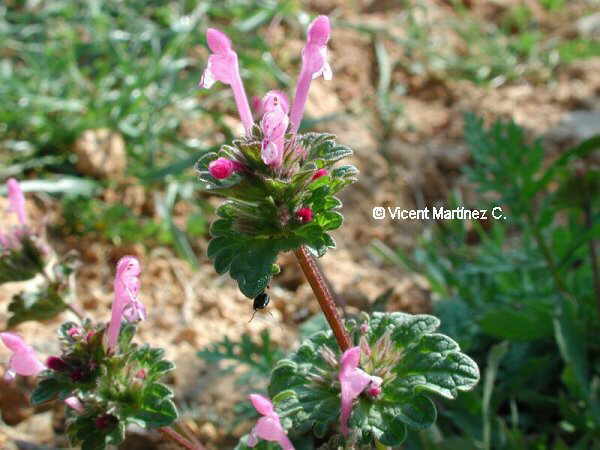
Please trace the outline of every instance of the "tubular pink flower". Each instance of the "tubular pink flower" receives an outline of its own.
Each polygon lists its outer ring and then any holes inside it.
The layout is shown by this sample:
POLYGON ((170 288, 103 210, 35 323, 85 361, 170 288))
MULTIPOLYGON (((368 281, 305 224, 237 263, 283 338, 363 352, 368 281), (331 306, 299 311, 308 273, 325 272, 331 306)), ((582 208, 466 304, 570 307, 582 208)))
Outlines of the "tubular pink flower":
POLYGON ((67 397, 64 401, 67 405, 79 413, 83 413, 84 411, 84 407, 80 400, 75 396, 67 397))
POLYGON ((210 173, 214 178, 219 179, 223 179, 227 178, 232 175, 236 168, 236 162, 223 157, 220 157, 209 164, 208 168, 210 173))
POLYGON ((230 39, 222 32, 213 28, 208 28, 206 34, 207 42, 212 53, 209 57, 207 66, 201 78, 199 85, 202 88, 210 88, 217 81, 231 86, 238 111, 247 134, 250 134, 253 123, 252 115, 239 70, 238 59, 237 54, 232 48, 230 39))
POLYGON ((289 114, 289 101, 287 96, 284 92, 277 90, 271 90, 262 98, 261 102, 262 114, 272 111, 278 107, 282 109, 285 114, 289 114))
POLYGON ((289 125, 289 119, 280 101, 276 100, 272 100, 271 104, 264 106, 272 109, 267 111, 264 115, 261 121, 261 129, 263 133, 263 137, 261 149, 261 157, 264 163, 273 168, 281 167, 283 158, 285 139, 285 133, 289 125))
POLYGON ((267 441, 279 443, 284 450, 294 450, 294 447, 282 426, 278 415, 275 411, 273 405, 269 399, 263 396, 256 394, 251 394, 249 397, 254 407, 263 417, 260 418, 252 430, 246 444, 250 447, 254 447, 258 442, 259 438, 267 441))
POLYGON ((300 125, 308 95, 311 81, 316 78, 322 75, 325 80, 331 80, 332 76, 331 68, 327 60, 327 45, 330 35, 330 23, 328 17, 320 15, 309 25, 307 33, 307 42, 302 51, 302 65, 296 88, 296 93, 290 115, 290 120, 292 125, 291 132, 296 133, 300 125))
POLYGON ((8 197, 10 205, 10 211, 11 211, 17 214, 19 221, 22 226, 26 225, 25 203, 25 199, 19 183, 15 178, 8 179, 6 184, 8 192, 8 197))
POLYGON ((9 380, 14 378, 16 373, 23 376, 33 376, 44 370, 46 366, 40 362, 33 348, 27 344, 19 335, 9 332, 0 333, 0 338, 6 347, 13 353, 8 364, 8 370, 5 375, 5 379, 9 380))
POLYGON ((141 272, 140 262, 134 256, 124 256, 118 261, 114 283, 114 299, 111 312, 111 320, 108 329, 108 345, 109 349, 114 350, 118 339, 122 318, 124 318, 129 321, 144 320, 146 316, 145 309, 143 305, 137 298, 140 286, 139 276, 141 272))
POLYGON ((358 367, 360 358, 360 347, 356 346, 345 351, 340 360, 341 368, 338 377, 341 384, 341 403, 340 426, 342 432, 346 437, 349 432, 347 424, 351 414, 353 401, 368 387, 371 385, 374 390, 372 395, 377 396, 381 392, 380 388, 382 380, 378 377, 374 377, 369 375, 358 367))

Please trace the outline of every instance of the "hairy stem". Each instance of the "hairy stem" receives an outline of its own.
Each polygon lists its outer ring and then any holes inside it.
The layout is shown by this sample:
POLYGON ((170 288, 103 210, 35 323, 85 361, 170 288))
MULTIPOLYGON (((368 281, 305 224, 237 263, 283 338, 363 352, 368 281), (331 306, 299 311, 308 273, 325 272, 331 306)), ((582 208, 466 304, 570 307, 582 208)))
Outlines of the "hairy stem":
POLYGON ((332 330, 339 346, 343 352, 351 347, 351 342, 343 324, 343 322, 336 308, 334 298, 328 286, 325 276, 316 263, 313 257, 305 247, 301 246, 294 252, 307 279, 332 330))
POLYGON ((162 427, 157 429, 162 435, 178 444, 183 448, 190 450, 204 450, 204 448, 201 444, 197 443, 192 443, 187 439, 170 427, 162 427))

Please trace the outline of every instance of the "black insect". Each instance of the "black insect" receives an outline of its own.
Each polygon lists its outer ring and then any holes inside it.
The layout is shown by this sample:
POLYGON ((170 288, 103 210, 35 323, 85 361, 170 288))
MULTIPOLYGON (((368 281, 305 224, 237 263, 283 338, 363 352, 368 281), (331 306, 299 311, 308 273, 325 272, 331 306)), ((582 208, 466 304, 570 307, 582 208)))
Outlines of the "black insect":
POLYGON ((263 292, 256 296, 253 301, 253 307, 254 311, 251 318, 249 322, 251 322, 252 321, 257 310, 260 310, 266 308, 270 301, 270 297, 269 294, 263 291, 263 292))

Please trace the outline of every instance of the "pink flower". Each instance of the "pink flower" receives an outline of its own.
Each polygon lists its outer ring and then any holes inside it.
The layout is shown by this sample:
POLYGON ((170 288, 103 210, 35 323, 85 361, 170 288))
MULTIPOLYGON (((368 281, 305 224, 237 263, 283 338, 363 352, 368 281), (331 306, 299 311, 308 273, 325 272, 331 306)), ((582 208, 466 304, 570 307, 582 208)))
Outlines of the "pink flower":
POLYGON ((47 367, 39 361, 33 348, 27 344, 21 337, 16 334, 9 332, 2 332, 0 338, 6 347, 13 352, 8 365, 8 370, 5 375, 5 379, 10 380, 14 378, 16 373, 23 376, 29 376, 36 375, 47 367))
POLYGON ((327 59, 327 45, 330 35, 330 25, 329 20, 326 16, 320 15, 309 25, 307 33, 307 42, 302 52, 302 68, 297 82, 296 93, 290 116, 290 120, 292 125, 291 132, 296 133, 300 125, 308 95, 310 84, 312 80, 322 75, 325 80, 331 80, 332 76, 332 72, 327 59))
POLYGON ((249 397, 254 407, 263 417, 260 418, 252 430, 246 444, 250 447, 254 447, 258 442, 258 438, 272 442, 276 442, 280 444, 284 450, 294 450, 294 447, 282 426, 278 415, 275 411, 273 405, 269 399, 263 396, 256 394, 251 394, 249 397))
POLYGON ((209 57, 207 66, 200 80, 199 86, 203 88, 210 88, 217 80, 231 86, 239 113, 247 134, 250 134, 253 123, 252 115, 239 71, 238 58, 236 52, 232 49, 230 40, 225 34, 218 30, 213 28, 209 28, 206 33, 207 42, 212 53, 209 57))
POLYGON ((378 396, 381 391, 381 378, 375 377, 369 375, 358 367, 360 358, 360 347, 356 346, 345 351, 340 360, 341 368, 338 376, 341 384, 341 403, 340 426, 342 432, 346 437, 349 432, 347 424, 351 414, 353 401, 368 387, 378 396))
POLYGON ((262 99, 256 96, 252 97, 252 106, 256 117, 262 117, 265 113, 273 110, 275 106, 281 106, 285 113, 288 114, 289 112, 289 101, 287 96, 284 92, 277 90, 270 90, 262 99))
POLYGON ((11 211, 17 214, 20 224, 24 226, 26 225, 25 202, 24 194, 21 189, 20 185, 15 178, 8 179, 6 184, 8 192, 8 196, 10 205, 10 211, 11 211))
POLYGON ((145 320, 146 316, 144 305, 136 298, 140 288, 139 276, 141 272, 140 262, 134 256, 124 256, 118 261, 114 283, 114 299, 111 314, 111 320, 108 329, 108 345, 109 349, 114 350, 117 342, 121 324, 122 317, 129 321, 145 320))
POLYGON ((219 179, 223 179, 227 178, 233 174, 233 173, 239 165, 239 164, 234 161, 228 159, 223 157, 221 157, 209 163, 208 169, 210 173, 214 178, 219 179))
POLYGON ((329 174, 328 170, 323 168, 316 170, 312 177, 312 178, 310 179, 315 180, 323 176, 325 176, 329 174))
POLYGON ((272 105, 266 105, 270 110, 265 113, 261 121, 261 129, 263 133, 263 137, 261 151, 261 157, 264 163, 274 168, 280 167, 282 163, 284 150, 285 138, 285 133, 289 124, 289 119, 281 103, 274 99, 272 105))
POLYGON ((80 337, 82 334, 82 332, 80 328, 76 327, 71 327, 67 332, 67 333, 70 337, 75 338, 80 337))
POLYGON ((66 404, 73 409, 79 413, 83 413, 84 411, 84 407, 80 400, 75 396, 70 396, 64 400, 65 404, 66 404))
POLYGON ((301 207, 296 213, 297 218, 301 221, 299 222, 306 223, 312 221, 313 217, 313 212, 311 208, 307 207, 301 207))

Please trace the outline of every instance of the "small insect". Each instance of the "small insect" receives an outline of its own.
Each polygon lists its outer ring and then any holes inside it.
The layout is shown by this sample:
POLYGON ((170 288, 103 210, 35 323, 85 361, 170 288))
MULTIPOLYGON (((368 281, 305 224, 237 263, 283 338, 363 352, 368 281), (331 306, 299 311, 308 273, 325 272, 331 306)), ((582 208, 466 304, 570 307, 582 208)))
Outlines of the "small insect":
POLYGON ((270 301, 270 297, 269 294, 263 291, 263 292, 256 296, 253 301, 253 307, 254 311, 251 318, 249 322, 251 322, 253 319, 255 315, 257 310, 263 309, 266 308, 270 301))

